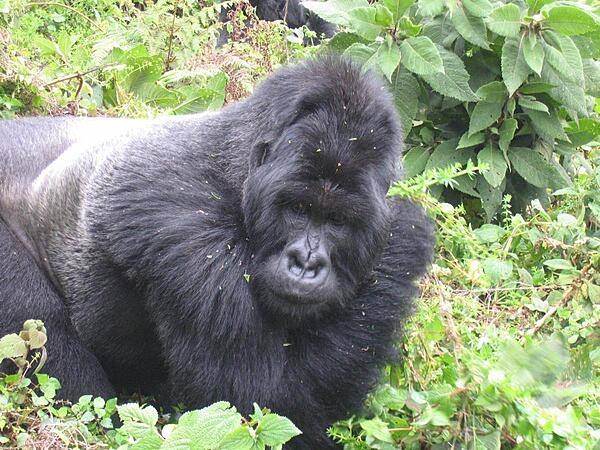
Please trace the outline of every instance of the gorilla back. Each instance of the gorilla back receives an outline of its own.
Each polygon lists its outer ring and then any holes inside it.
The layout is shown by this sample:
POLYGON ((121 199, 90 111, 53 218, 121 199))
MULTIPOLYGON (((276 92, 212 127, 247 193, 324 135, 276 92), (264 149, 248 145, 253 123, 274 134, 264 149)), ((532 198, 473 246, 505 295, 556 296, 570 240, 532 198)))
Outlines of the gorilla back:
MULTIPOLYGON (((392 100, 379 81, 344 60, 328 57, 280 70, 261 85, 249 99, 214 113, 142 121, 117 119, 24 119, 0 123, 0 214, 60 294, 78 337, 97 357, 111 382, 119 389, 139 390, 160 396, 166 404, 182 401, 191 408, 226 399, 247 412, 255 401, 290 417, 305 433, 290 448, 332 448, 325 434, 326 426, 357 408, 377 379, 381 365, 394 359, 396 334, 412 308, 416 278, 423 274, 431 256, 431 229, 421 210, 410 202, 385 199, 390 182, 398 176, 401 136, 392 100)), ((16 308, 9 295, 1 295, 3 306, 16 308)), ((39 311, 50 308, 41 297, 39 311)))

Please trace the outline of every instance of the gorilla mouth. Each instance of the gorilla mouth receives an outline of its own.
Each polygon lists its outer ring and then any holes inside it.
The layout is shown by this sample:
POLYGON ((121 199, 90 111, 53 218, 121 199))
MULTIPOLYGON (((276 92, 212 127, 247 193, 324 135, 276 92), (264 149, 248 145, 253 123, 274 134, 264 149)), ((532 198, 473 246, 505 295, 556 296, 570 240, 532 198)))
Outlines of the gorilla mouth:
MULTIPOLYGON (((329 273, 323 274, 323 277, 318 285, 307 285, 301 277, 297 280, 282 277, 276 272, 274 280, 280 280, 276 283, 270 284, 269 289, 275 298, 281 299, 289 303, 301 305, 315 305, 327 302, 328 295, 324 291, 323 287, 327 286, 327 281, 329 277, 329 273)), ((312 280, 311 274, 306 274, 312 280)))

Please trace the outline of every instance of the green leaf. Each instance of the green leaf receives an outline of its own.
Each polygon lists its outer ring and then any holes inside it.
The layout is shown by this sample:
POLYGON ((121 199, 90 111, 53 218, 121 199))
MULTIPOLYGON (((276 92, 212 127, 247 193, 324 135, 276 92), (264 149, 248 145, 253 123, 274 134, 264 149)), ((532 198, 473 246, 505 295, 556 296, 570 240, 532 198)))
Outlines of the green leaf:
POLYGON ((544 47, 547 61, 553 68, 567 80, 571 81, 583 87, 584 79, 582 59, 578 49, 570 37, 565 36, 561 36, 551 32, 544 33, 545 39, 544 47))
POLYGON ((462 4, 466 11, 473 16, 478 17, 485 17, 489 15, 493 8, 492 4, 487 0, 462 0, 462 4))
POLYGON ((534 149, 517 147, 511 147, 508 152, 509 158, 513 167, 519 175, 529 183, 539 188, 549 188, 558 189, 568 185, 562 176, 553 164, 548 161, 541 153, 534 149))
POLYGON ((457 149, 458 139, 454 138, 443 142, 436 147, 430 156, 425 168, 425 170, 428 170, 436 168, 444 168, 458 164, 465 165, 469 159, 474 160, 475 152, 471 149, 457 149))
POLYGON ((531 96, 524 95, 519 97, 518 96, 518 101, 519 105, 523 108, 527 108, 533 110, 549 113, 548 107, 544 103, 537 101, 535 97, 531 96))
POLYGON ((412 122, 416 115, 418 107, 418 99, 420 88, 419 84, 415 77, 404 68, 400 67, 394 74, 392 80, 392 91, 394 95, 394 99, 401 121, 404 135, 408 134, 412 127, 412 122))
POLYGON ((16 334, 9 334, 0 338, 0 361, 6 358, 12 358, 23 357, 27 356, 28 351, 27 346, 25 342, 21 337, 16 334))
POLYGON ((438 45, 438 49, 443 62, 443 73, 437 73, 421 75, 424 80, 437 92, 445 96, 451 97, 461 101, 477 101, 479 99, 471 89, 468 83, 469 79, 469 74, 465 69, 462 61, 457 55, 438 45))
POLYGON ((486 258, 482 263, 483 270, 490 278, 493 283, 498 283, 511 277, 513 269, 513 264, 509 261, 505 261, 495 258, 486 258))
POLYGON ((485 134, 482 132, 475 133, 471 135, 467 132, 461 136, 456 149, 472 147, 484 142, 485 138, 485 134))
POLYGON ((592 96, 596 97, 600 97, 600 61, 596 61, 591 59, 584 59, 583 63, 585 86, 585 93, 592 96))
POLYGON ((489 184, 481 174, 478 174, 476 178, 476 189, 480 197, 482 207, 486 215, 487 221, 492 221, 502 203, 502 195, 504 191, 506 182, 504 180, 499 188, 494 188, 489 184))
POLYGON ((420 14, 426 17, 433 17, 441 14, 444 10, 445 5, 444 0, 417 0, 418 9, 420 14))
MULTIPOLYGON (((251 428, 244 426, 240 426, 228 434, 220 443, 218 449, 221 450, 254 450, 260 448, 256 446, 256 440, 251 434, 251 428)), ((176 450, 188 450, 188 447, 184 447, 176 450)))
POLYGON ((397 44, 389 36, 377 51, 377 54, 379 65, 383 73, 390 82, 392 82, 392 75, 400 63, 401 54, 397 44))
POLYGON ((555 0, 527 0, 527 4, 529 5, 530 9, 530 15, 533 15, 533 13, 537 13, 544 6, 549 3, 553 2, 555 0))
POLYGON ((426 148, 420 147, 413 147, 405 154, 403 159, 404 167, 404 174, 406 178, 410 178, 423 172, 430 156, 430 150, 426 148))
POLYGON ((156 425, 158 418, 158 412, 154 407, 147 405, 149 406, 142 407, 135 403, 126 404, 117 406, 118 413, 120 418, 123 422, 130 421, 140 422, 150 426, 156 425))
POLYGON ((505 42, 502 49, 501 66, 502 74, 504 82, 507 87, 510 97, 516 91, 527 78, 530 72, 530 70, 524 58, 523 51, 523 37, 519 38, 506 38, 505 42))
POLYGON ((347 48, 356 43, 360 43, 364 44, 369 43, 361 37, 354 33, 344 32, 339 32, 334 35, 328 43, 328 47, 337 52, 340 53, 344 52, 347 48))
POLYGON ((564 259, 550 259, 545 261, 544 260, 544 265, 554 270, 573 270, 574 268, 572 264, 568 261, 564 259))
POLYGON ((486 21, 488 28, 496 34, 507 37, 517 37, 519 34, 521 26, 521 13, 519 7, 513 3, 508 3, 493 10, 486 21))
POLYGON ((503 103, 495 102, 497 103, 492 103, 484 101, 480 101, 475 106, 471 114, 469 126, 469 135, 471 135, 487 128, 496 122, 500 116, 502 111, 503 103))
POLYGON ((10 11, 10 0, 0 0, 0 13, 3 14, 8 14, 10 11))
POLYGON ((357 62, 364 66, 375 54, 376 50, 369 46, 362 43, 354 43, 347 48, 343 53, 344 56, 357 62))
POLYGON ((506 234, 506 230, 499 226, 494 224, 484 224, 479 228, 474 230, 474 233, 481 242, 489 244, 499 242, 502 237, 506 234))
POLYGON ((444 64, 440 52, 433 42, 426 36, 407 38, 402 42, 400 49, 402 56, 402 64, 410 71, 419 75, 429 75, 444 71, 444 64))
POLYGON ((537 35, 530 33, 525 36, 525 39, 523 45, 523 53, 525 60, 529 66, 533 71, 539 75, 541 75, 544 59, 544 49, 542 45, 539 41, 537 35))
POLYGON ((546 64, 543 69, 541 79, 556 86, 547 93, 549 95, 567 109, 572 118, 576 119, 578 114, 583 116, 587 116, 585 94, 582 86, 566 79, 556 72, 553 68, 546 64))
POLYGON ((487 182, 494 188, 499 187, 505 177, 506 171, 508 167, 503 155, 502 152, 490 143, 478 153, 478 163, 481 164, 486 163, 489 169, 483 173, 483 175, 487 182))
POLYGON ((588 143, 599 138, 600 138, 600 121, 590 118, 583 118, 576 122, 570 122, 565 130, 572 144, 577 147, 588 143))
POLYGON ((272 413, 270 413, 261 420, 257 429, 258 436, 262 439, 265 444, 269 446, 273 446, 286 443, 287 442, 294 437, 302 433, 288 418, 272 413))
POLYGON ((354 9, 362 7, 368 7, 369 5, 368 0, 329 0, 324 2, 318 1, 304 1, 300 4, 326 21, 337 25, 348 26, 350 25, 350 17, 348 12, 354 9))
POLYGON ((556 115, 533 110, 522 107, 523 111, 528 115, 531 120, 531 124, 538 135, 547 142, 552 143, 556 139, 568 140, 568 139, 559 120, 556 115))
POLYGON ((598 20, 594 15, 575 5, 565 5, 555 4, 544 10, 547 14, 547 18, 544 23, 560 33, 568 36, 573 35, 577 35, 600 31, 598 20))
POLYGON ((184 448, 191 450, 200 450, 216 448, 225 437, 241 425, 242 416, 228 402, 218 402, 208 407, 183 414, 179 420, 179 424, 169 436, 161 448, 163 450, 174 450, 184 448))
MULTIPOLYGON (((353 9, 348 12, 348 15, 350 19, 350 28, 360 36, 370 41, 375 40, 383 30, 383 26, 378 21, 378 10, 374 7, 371 6, 367 7, 362 7, 353 9)), ((391 14, 388 10, 390 21, 391 23, 391 14)))
POLYGON ((360 423, 361 428, 366 431, 368 435, 372 436, 381 441, 393 444, 394 440, 388 427, 386 423, 377 417, 370 420, 362 420, 360 423))
POLYGON ((453 11, 451 20, 456 29, 465 40, 475 45, 485 49, 489 49, 489 45, 487 41, 487 31, 483 19, 466 13, 462 7, 458 6, 453 11))
POLYGON ((513 138, 518 125, 517 120, 513 118, 506 118, 502 124, 499 130, 499 147, 503 152, 506 155, 510 144, 513 138))
POLYGON ((415 0, 381 0, 381 3, 386 6, 391 13, 392 13, 394 22, 396 23, 408 9, 414 4, 415 0))
POLYGON ((520 87, 520 92, 524 94, 528 94, 543 93, 548 92, 556 86, 548 83, 540 82, 530 82, 520 87))
POLYGON ((498 81, 493 81, 482 86, 476 91, 476 95, 482 99, 488 102, 504 102, 507 98, 507 92, 505 86, 502 82, 498 81))

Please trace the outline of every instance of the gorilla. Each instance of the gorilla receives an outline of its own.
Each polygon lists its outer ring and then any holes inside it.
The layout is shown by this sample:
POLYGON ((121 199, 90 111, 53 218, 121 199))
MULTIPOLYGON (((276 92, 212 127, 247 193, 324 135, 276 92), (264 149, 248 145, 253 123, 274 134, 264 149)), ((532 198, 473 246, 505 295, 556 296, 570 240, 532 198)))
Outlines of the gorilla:
POLYGON ((403 323, 412 310, 416 279, 424 273, 432 255, 432 229, 421 208, 407 200, 386 199, 387 189, 400 173, 401 131, 392 98, 378 79, 342 58, 328 55, 281 69, 261 84, 250 98, 215 112, 147 120, 98 118, 27 118, 0 122, 0 256, 4 259, 0 269, 0 334, 18 331, 25 318, 44 319, 49 335, 48 371, 62 379, 62 397, 75 398, 84 393, 111 396, 117 391, 151 393, 167 406, 180 402, 194 408, 225 399, 248 413, 254 401, 292 419, 304 434, 288 444, 291 449, 337 448, 326 436, 326 426, 356 410, 379 378, 382 366, 398 357, 394 345, 403 323))

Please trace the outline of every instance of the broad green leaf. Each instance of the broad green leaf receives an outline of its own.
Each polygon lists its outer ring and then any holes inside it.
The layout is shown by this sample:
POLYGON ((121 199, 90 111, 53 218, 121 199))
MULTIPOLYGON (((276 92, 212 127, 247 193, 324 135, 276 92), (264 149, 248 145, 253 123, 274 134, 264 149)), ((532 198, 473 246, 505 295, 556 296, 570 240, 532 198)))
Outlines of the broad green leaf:
POLYGON ((354 33, 344 32, 339 32, 334 35, 328 43, 328 47, 339 53, 345 52, 344 51, 353 44, 358 43, 366 44, 369 42, 354 33))
POLYGON ((585 93, 592 96, 596 97, 600 97, 600 61, 596 61, 591 59, 584 59, 583 62, 584 75, 585 87, 585 93))
POLYGON ((541 79, 545 82, 556 86, 548 92, 550 96, 564 106, 569 112, 572 118, 576 119, 578 115, 584 116, 588 115, 586 107, 585 94, 582 85, 571 81, 563 77, 553 69, 550 65, 546 64, 543 69, 541 79))
POLYGON ((499 147, 503 152, 506 155, 510 144, 513 138, 518 125, 517 120, 513 118, 506 118, 502 124, 499 130, 499 147))
POLYGON ((506 38, 505 42, 502 49, 501 66, 502 74, 504 82, 507 87, 510 97, 516 91, 527 78, 530 72, 530 70, 524 58, 523 51, 523 37, 519 38, 506 38))
POLYGON ((537 101, 535 97, 531 96, 524 95, 519 97, 518 96, 518 101, 519 105, 523 108, 527 108, 533 110, 540 111, 548 113, 549 111, 547 105, 541 102, 537 101))
POLYGON ((124 422, 127 421, 135 421, 143 423, 150 426, 156 425, 158 418, 158 413, 156 409, 150 405, 143 407, 135 403, 128 403, 130 404, 118 405, 117 408, 120 419, 124 422))
POLYGON ((530 82, 520 87, 519 91, 524 94, 528 94, 543 93, 548 92, 556 86, 551 84, 542 82, 530 82))
POLYGON ((475 45, 489 50, 489 46, 487 40, 487 31, 483 19, 466 13, 462 7, 458 6, 453 11, 451 20, 456 29, 465 40, 475 45))
POLYGON ((600 121, 590 118, 583 118, 576 122, 569 123, 565 131, 566 131, 569 138, 574 146, 580 146, 588 143, 594 140, 600 139, 600 121))
POLYGON ((409 37, 415 37, 421 34, 422 25, 413 23, 410 18, 404 16, 399 19, 396 26, 398 31, 405 35, 409 37))
POLYGON ((469 135, 471 135, 487 128, 496 122, 500 116, 502 111, 503 103, 497 102, 492 103, 485 101, 480 101, 475 106, 471 114, 469 126, 469 135))
POLYGON ((386 6, 388 10, 392 13, 395 24, 402 16, 407 10, 409 8, 414 4, 415 0, 381 0, 381 3, 386 6))
POLYGON ((542 45, 539 41, 537 36, 532 33, 528 33, 525 37, 523 44, 523 53, 525 60, 529 66, 533 71, 539 75, 541 75, 544 59, 545 54, 544 49, 542 45))
POLYGON ((270 413, 261 420, 257 429, 258 435, 266 445, 273 446, 286 443, 287 442, 294 437, 302 433, 288 418, 272 413, 270 413))
POLYGON ((544 47, 547 62, 560 74, 565 78, 583 87, 584 80, 582 59, 578 49, 571 38, 547 31, 544 35, 546 43, 544 47))
POLYGON ((479 132, 471 135, 467 132, 461 136, 456 149, 466 148, 475 146, 484 142, 485 138, 485 134, 483 132, 479 132))
POLYGON ((506 185, 506 181, 503 181, 500 187, 494 188, 489 184, 481 174, 478 174, 476 178, 476 189, 481 199, 482 208, 483 208, 486 215, 487 221, 492 221, 502 203, 502 196, 506 185))
POLYGON ((443 62, 444 72, 424 75, 420 76, 437 92, 445 96, 451 97, 461 101, 476 101, 479 99, 471 89, 468 83, 469 79, 469 74, 465 69, 463 63, 457 55, 447 50, 440 46, 437 46, 443 62))
POLYGON ((390 38, 386 38, 385 42, 381 45, 377 51, 377 54, 379 65, 383 73, 390 82, 392 81, 392 75, 400 63, 401 54, 397 44, 390 38))
POLYGON ((544 9, 547 15, 545 23, 555 30, 567 36, 585 34, 589 32, 596 32, 600 31, 600 25, 597 18, 592 14, 577 6, 573 5, 566 5, 556 4, 544 9))
POLYGON ((492 224, 485 224, 480 227, 474 230, 474 233, 481 242, 488 243, 494 243, 499 242, 502 237, 506 234, 506 230, 498 225, 492 224))
MULTIPOLYGON (((228 434, 220 443, 218 447, 219 450, 258 450, 260 447, 256 445, 256 440, 251 433, 253 431, 248 427, 240 426, 228 434)), ((184 446, 178 450, 188 450, 189 447, 184 446)), ((264 444, 262 448, 264 449, 264 444)))
POLYGON ((423 172, 431 153, 429 149, 422 147, 413 147, 405 154, 403 159, 404 171, 404 175, 406 178, 410 178, 423 172))
POLYGON ((424 16, 429 17, 433 17, 441 14, 444 10, 445 5, 444 0, 418 0, 417 2, 419 13, 424 16))
POLYGON ((219 402, 199 410, 191 411, 182 415, 177 426, 166 440, 161 449, 166 450, 174 450, 184 448, 191 450, 200 450, 217 448, 222 440, 229 434, 241 425, 242 417, 228 402, 219 402))
POLYGON ((475 189, 476 183, 476 179, 474 176, 466 175, 461 176, 454 179, 454 183, 451 188, 467 194, 474 197, 479 197, 479 193, 475 189))
POLYGON ((506 171, 508 167, 503 155, 502 152, 490 143, 478 153, 478 164, 487 164, 488 170, 482 173, 487 182, 494 188, 499 187, 505 177, 506 171))
POLYGON ((507 91, 505 86, 502 82, 498 81, 493 81, 482 86, 476 91, 476 95, 482 99, 488 102, 504 102, 508 96, 507 91))
POLYGON ((419 84, 415 77, 404 68, 400 67, 394 74, 392 78, 392 91, 394 95, 394 100, 401 119, 403 134, 407 135, 412 127, 412 122, 417 113, 418 105, 418 99, 420 88, 419 84))
POLYGON ((557 270, 573 270, 574 268, 572 264, 568 261, 564 259, 551 259, 544 261, 544 265, 552 269, 557 270))
POLYGON ((359 425, 370 435, 381 441, 393 444, 394 440, 388 427, 386 422, 383 421, 378 417, 368 420, 362 420, 359 425))
POLYGON ((304 1, 300 4, 326 21, 337 25, 348 26, 350 25, 350 17, 348 12, 356 8, 369 6, 368 0, 329 0, 324 2, 318 1, 304 1))
POLYGON ((519 34, 521 26, 521 13, 519 7, 513 3, 508 3, 493 10, 488 17, 486 21, 488 28, 496 34, 507 37, 517 37, 519 34))
POLYGON ((376 50, 369 46, 362 43, 354 43, 347 48, 343 53, 344 56, 349 58, 363 65, 371 58, 376 54, 376 50))
POLYGON ((436 18, 428 20, 423 27, 421 34, 428 37, 436 44, 446 47, 452 44, 459 36, 452 23, 444 17, 436 17, 436 18))
POLYGON ((592 33, 594 32, 583 35, 572 36, 572 39, 577 46, 581 54, 582 58, 600 59, 600 33, 592 33))
POLYGON ((553 113, 551 114, 522 107, 523 111, 530 117, 532 126, 538 135, 548 142, 552 143, 556 139, 569 140, 563 129, 558 117, 553 113))
POLYGON ((454 138, 443 142, 436 147, 430 156, 425 168, 427 170, 437 168, 444 168, 458 164, 465 165, 469 159, 475 160, 475 152, 471 149, 457 149, 458 139, 454 138))
POLYGON ((510 147, 508 153, 509 158, 513 167, 519 175, 529 183, 539 188, 549 188, 557 189, 567 186, 563 177, 558 171, 555 166, 551 163, 539 152, 535 149, 518 147, 510 147))
POLYGON ((541 10, 542 7, 549 3, 553 2, 555 0, 527 0, 527 4, 529 5, 530 9, 530 15, 532 15, 537 12, 541 10))
POLYGON ((487 0, 462 0, 462 4, 466 11, 473 16, 478 17, 485 17, 492 11, 493 7, 491 3, 487 0))
POLYGON ((495 283, 499 283, 500 281, 508 279, 512 274, 513 268, 513 264, 509 261, 505 261, 500 259, 494 258, 487 258, 482 261, 482 266, 485 273, 490 277, 491 281, 495 283))
POLYGON ((25 357, 28 351, 27 346, 25 342, 21 337, 16 334, 9 334, 0 338, 0 361, 6 358, 10 358, 25 357))
MULTIPOLYGON (((350 28, 360 36, 370 41, 375 40, 384 29, 382 25, 378 21, 377 14, 378 16, 378 10, 374 6, 355 8, 349 11, 348 15, 350 19, 350 28)), ((391 21, 391 13, 387 12, 390 14, 390 23, 391 21)))
POLYGON ((426 36, 407 38, 402 42, 400 49, 402 56, 402 64, 410 71, 419 75, 426 75, 433 74, 444 71, 444 64, 440 52, 433 42, 426 36))

